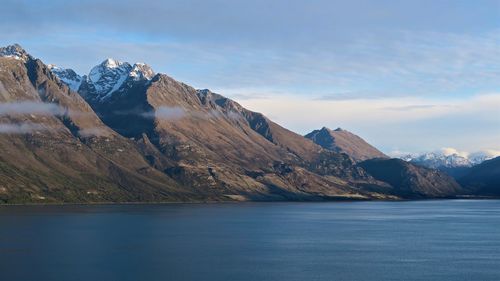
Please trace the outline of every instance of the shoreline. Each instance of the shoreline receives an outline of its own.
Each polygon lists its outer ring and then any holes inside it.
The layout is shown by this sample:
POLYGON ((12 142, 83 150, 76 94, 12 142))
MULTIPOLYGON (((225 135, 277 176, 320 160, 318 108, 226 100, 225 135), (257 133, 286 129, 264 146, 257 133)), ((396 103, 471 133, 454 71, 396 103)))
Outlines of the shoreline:
POLYGON ((406 202, 415 201, 462 200, 500 200, 500 196, 481 196, 459 195, 461 196, 434 198, 418 198, 410 199, 406 198, 396 199, 373 199, 365 198, 361 199, 349 198, 340 199, 342 198, 319 200, 247 200, 243 201, 233 200, 223 201, 225 200, 217 201, 165 201, 143 202, 139 201, 127 202, 64 202, 42 203, 37 202, 35 203, 1 203, 0 208, 4 206, 94 206, 99 205, 103 206, 110 205, 171 205, 175 204, 184 205, 227 204, 237 204, 260 203, 334 203, 349 202, 353 203, 360 202, 406 202))

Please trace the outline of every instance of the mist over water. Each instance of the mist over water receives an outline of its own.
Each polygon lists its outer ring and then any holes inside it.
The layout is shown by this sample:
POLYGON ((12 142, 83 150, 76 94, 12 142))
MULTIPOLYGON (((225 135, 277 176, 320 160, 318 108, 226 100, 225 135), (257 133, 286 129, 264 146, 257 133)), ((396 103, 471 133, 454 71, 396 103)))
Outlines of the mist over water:
POLYGON ((421 280, 500 280, 500 200, 437 200, 433 201, 388 202, 195 204, 75 206, 0 206, 0 269, 3 280, 421 280))

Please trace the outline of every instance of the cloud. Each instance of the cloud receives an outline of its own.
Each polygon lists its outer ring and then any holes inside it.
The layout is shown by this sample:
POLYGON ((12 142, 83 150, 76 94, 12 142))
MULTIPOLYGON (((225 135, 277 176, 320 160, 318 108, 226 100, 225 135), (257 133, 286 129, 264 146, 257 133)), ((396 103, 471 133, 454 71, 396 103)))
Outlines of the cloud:
POLYGON ((457 149, 449 147, 445 147, 447 148, 442 148, 439 152, 445 156, 456 155, 466 158, 468 157, 469 153, 464 151, 458 151, 457 149))
POLYGON ((423 109, 428 109, 438 107, 438 105, 422 104, 416 104, 414 105, 407 105, 401 106, 387 107, 384 109, 390 110, 403 111, 407 111, 423 109))
POLYGON ((38 124, 27 122, 23 123, 13 123, 9 124, 3 123, 0 124, 0 133, 3 134, 24 134, 31 133, 37 131, 42 131, 47 130, 47 128, 39 124, 38 124))
POLYGON ((353 91, 349 92, 341 92, 325 94, 313 98, 314 100, 323 101, 345 100, 362 99, 378 98, 377 96, 372 93, 359 91, 353 91))
POLYGON ((370 98, 412 95, 440 95, 454 93, 469 94, 473 91, 491 91, 499 88, 500 51, 497 46, 500 33, 496 24, 498 3, 483 0, 481 5, 445 0, 453 9, 443 9, 446 5, 427 1, 423 4, 419 3, 388 1, 373 3, 369 1, 321 1, 306 4, 300 1, 248 1, 170 1, 166 3, 154 1, 155 10, 149 4, 139 8, 133 1, 108 1, 102 3, 93 0, 81 2, 55 1, 37 5, 29 1, 4 1, 0 14, 0 31, 4 30, 2 41, 9 43, 18 41, 48 62, 77 69, 83 74, 105 57, 117 57, 125 60, 149 62, 157 71, 168 73, 180 80, 196 86, 216 89, 237 87, 292 91, 296 90, 298 95, 335 99, 370 98), (193 21, 192 18, 204 18, 209 14, 210 20, 193 21), (130 10, 134 10, 134 18, 128 16, 130 10), (429 13, 439 15, 431 19, 429 13), (183 11, 191 16, 185 17, 183 11))
MULTIPOLYGON (((164 120, 168 120, 172 121, 181 119, 186 118, 217 118, 221 116, 221 112, 211 109, 206 112, 205 111, 187 110, 180 106, 175 106, 171 107, 167 106, 161 106, 155 111, 147 112, 140 114, 142 116, 146 118, 156 118, 164 120)), ((228 117, 231 118, 231 116, 228 117)))
POLYGON ((401 158, 413 154, 410 152, 406 151, 402 151, 398 149, 396 149, 386 153, 386 155, 387 155, 393 158, 401 158))
POLYGON ((167 120, 176 120, 181 119, 187 116, 189 116, 188 115, 184 108, 177 106, 170 107, 168 106, 160 106, 157 110, 140 114, 142 116, 148 118, 155 118, 167 120))
POLYGON ((163 106, 158 108, 155 112, 155 116, 160 119, 174 120, 183 118, 187 115, 185 110, 181 107, 169 107, 163 106))
POLYGON ((235 121, 244 120, 244 117, 238 112, 232 111, 232 110, 228 112, 227 115, 228 118, 235 121))
MULTIPOLYGON (((46 62, 73 68, 82 74, 108 56, 128 61, 146 61, 158 72, 164 72, 197 88, 211 88, 277 120, 297 131, 304 132, 315 126, 331 125, 356 129, 370 140, 390 151, 402 143, 415 143, 411 147, 406 145, 400 149, 410 151, 451 146, 472 151, 475 146, 498 150, 498 101, 497 97, 473 96, 477 93, 497 92, 500 87, 500 56, 497 0, 485 0, 479 5, 473 1, 433 0, 411 1, 367 0, 337 1, 322 0, 313 2, 278 0, 232 1, 174 0, 165 2, 154 0, 143 6, 131 0, 50 1, 4 0, 0 12, 1 44, 21 43, 28 51, 46 62)), ((166 118, 186 118, 180 109, 166 110, 166 118)))
POLYGON ((469 154, 469 158, 484 158, 489 159, 493 158, 498 157, 500 156, 500 150, 488 149, 485 150, 477 152, 474 152, 469 154))
POLYGON ((258 94, 234 94, 230 92, 232 91, 227 91, 232 94, 231 95, 230 97, 233 99, 238 100, 242 100, 259 99, 265 99, 269 97, 268 95, 258 94))
POLYGON ((82 129, 78 131, 78 135, 85 138, 86 137, 91 137, 98 136, 96 137, 102 136, 106 136, 108 135, 108 131, 106 129, 99 127, 90 127, 92 128, 88 128, 82 129))
POLYGON ((50 103, 35 102, 29 101, 25 101, 23 102, 16 102, 0 103, 0 115, 28 114, 53 115, 64 115, 65 111, 60 107, 56 104, 50 103))

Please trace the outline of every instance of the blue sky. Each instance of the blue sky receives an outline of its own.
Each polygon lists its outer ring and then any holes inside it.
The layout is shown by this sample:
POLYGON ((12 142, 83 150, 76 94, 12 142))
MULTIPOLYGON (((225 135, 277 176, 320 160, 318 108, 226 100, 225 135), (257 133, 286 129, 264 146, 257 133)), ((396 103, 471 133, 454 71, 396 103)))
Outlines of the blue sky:
POLYGON ((221 1, 184 0, 178 1, 1 1, 0 19, 1 45, 18 42, 31 53, 45 62, 72 68, 85 75, 91 67, 108 57, 131 62, 141 61, 149 64, 155 69, 198 88, 208 88, 234 99, 251 109, 265 113, 282 125, 302 134, 322 126, 340 127, 353 131, 388 153, 429 151, 450 147, 469 152, 484 150, 500 151, 500 1, 421 0, 417 1, 400 0, 302 1, 221 1))

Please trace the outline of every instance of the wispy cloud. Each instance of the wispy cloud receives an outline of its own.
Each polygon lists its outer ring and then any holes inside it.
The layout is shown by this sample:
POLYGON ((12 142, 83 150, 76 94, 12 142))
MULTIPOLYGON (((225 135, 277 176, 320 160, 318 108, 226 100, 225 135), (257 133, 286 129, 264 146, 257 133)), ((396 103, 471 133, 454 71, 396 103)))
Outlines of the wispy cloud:
MULTIPOLYGON (((393 149, 396 142, 417 142, 426 147, 444 147, 459 143, 455 147, 496 147, 500 134, 491 129, 498 125, 498 100, 484 95, 477 97, 476 93, 498 92, 500 88, 500 27, 498 23, 498 0, 466 1, 442 0, 401 1, 391 0, 370 1, 362 0, 343 1, 339 0, 295 1, 282 0, 228 1, 185 0, 181 1, 150 1, 142 6, 131 0, 113 0, 55 1, 4 0, 0 12, 1 44, 20 43, 32 53, 46 62, 73 68, 83 74, 107 56, 133 62, 143 61, 153 66, 156 71, 166 73, 197 88, 209 88, 262 112, 300 132, 328 123, 356 129, 389 149, 393 149), (133 9, 134 17, 128 15, 133 9)), ((166 118, 187 118, 181 109, 167 109, 161 114, 166 118)), ((401 149, 420 149, 415 146, 401 149)))
POLYGON ((141 113, 140 115, 147 118, 157 118, 167 120, 173 120, 182 119, 182 118, 187 116, 188 114, 185 109, 179 106, 167 107, 169 106, 161 106, 156 110, 154 111, 141 113))
POLYGON ((416 105, 411 105, 395 106, 391 106, 384 108, 388 110, 403 111, 409 111, 423 109, 428 109, 438 107, 447 107, 447 105, 441 105, 423 104, 414 104, 416 105))
MULTIPOLYGON (((445 1, 447 5, 430 1, 418 5, 407 1, 402 4, 396 1, 368 2, 322 1, 306 4, 299 1, 278 1, 270 4, 265 1, 258 1, 217 4, 205 1, 189 0, 154 4, 155 10, 138 7, 131 1, 98 3, 87 0, 84 8, 80 3, 64 3, 66 9, 58 9, 63 2, 59 1, 37 5, 27 1, 6 1, 0 14, 0 30, 5 29, 3 40, 25 42, 29 48, 49 62, 75 68, 84 74, 104 57, 117 57, 124 60, 149 62, 157 71, 166 72, 180 80, 201 88, 226 89, 241 87, 277 92, 285 91, 312 98, 337 99, 384 97, 412 95, 468 95, 480 91, 494 91, 500 87, 500 52, 499 48, 500 28, 496 23, 498 4, 494 1, 482 1, 480 6, 465 2, 445 1), (178 11, 187 11, 194 18, 212 15, 210 21, 194 21, 177 15, 178 11), (136 12, 134 18, 126 17, 128 8, 136 12), (110 15, 105 12, 111 7, 117 12, 110 15), (440 13, 434 18, 429 18, 429 13, 440 13), (98 4, 100 9, 87 8, 98 4), (281 5, 287 5, 288 9, 281 9, 281 5)), ((239 98, 246 99, 242 92, 239 98)))
POLYGON ((106 136, 108 135, 108 131, 104 128, 100 127, 93 127, 89 128, 85 128, 78 131, 78 135, 85 138, 88 137, 93 137, 106 136))
POLYGON ((167 119, 171 120, 180 119, 186 116, 187 114, 185 110, 181 107, 166 107, 165 106, 158 108, 155 112, 155 116, 158 118, 163 119, 167 119))
POLYGON ((24 134, 31 133, 37 131, 43 131, 47 130, 47 128, 39 124, 29 122, 25 122, 23 123, 0 123, 0 134, 24 134))
POLYGON ((467 156, 471 153, 464 151, 459 151, 458 149, 450 147, 444 147, 446 148, 442 148, 439 152, 444 155, 447 156, 453 155, 457 155, 463 157, 469 157, 467 156))
POLYGON ((25 101, 23 102, 16 102, 0 103, 0 115, 4 115, 27 114, 52 115, 63 115, 67 112, 56 104, 52 103, 45 103, 39 102, 25 101))
MULTIPOLYGON (((165 106, 161 106, 154 111, 152 111, 139 114, 146 118, 157 118, 163 120, 176 121, 185 118, 204 118, 202 119, 211 118, 216 118, 221 117, 222 113, 216 110, 211 110, 206 111, 190 109, 188 110, 180 106, 171 106, 173 107, 165 106)), ((228 114, 229 119, 235 116, 234 115, 228 114)))

